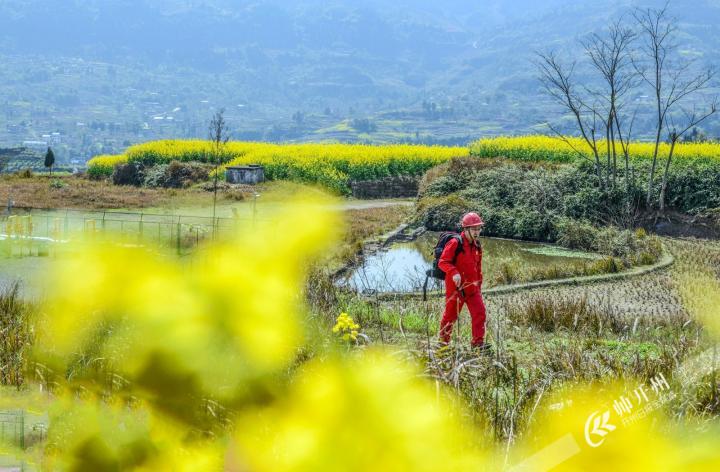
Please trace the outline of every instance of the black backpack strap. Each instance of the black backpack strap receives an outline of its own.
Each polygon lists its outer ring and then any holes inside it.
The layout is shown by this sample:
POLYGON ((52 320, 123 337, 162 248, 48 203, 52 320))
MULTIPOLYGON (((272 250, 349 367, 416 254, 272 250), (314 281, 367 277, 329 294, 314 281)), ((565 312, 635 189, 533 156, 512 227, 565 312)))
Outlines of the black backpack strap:
POLYGON ((458 245, 456 249, 455 254, 453 258, 453 263, 455 263, 458 256, 464 250, 463 247, 463 243, 462 236, 460 235, 456 235, 452 238, 458 241, 458 245))

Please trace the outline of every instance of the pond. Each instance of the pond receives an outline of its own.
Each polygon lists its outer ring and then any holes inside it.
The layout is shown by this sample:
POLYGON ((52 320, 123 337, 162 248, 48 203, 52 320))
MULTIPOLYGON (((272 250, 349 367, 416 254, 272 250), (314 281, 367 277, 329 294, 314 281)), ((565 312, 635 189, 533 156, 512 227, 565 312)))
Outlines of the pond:
MULTIPOLYGON (((426 232, 415 241, 393 244, 387 249, 368 256, 364 262, 339 283, 361 292, 375 291, 382 292, 405 292, 421 290, 425 279, 425 271, 432 266, 432 253, 440 233, 426 232)), ((552 265, 573 266, 581 266, 587 262, 602 257, 595 254, 569 250, 553 245, 512 240, 482 237, 481 242, 483 249, 483 262, 484 288, 502 284, 501 272, 510 268, 519 272, 548 267, 552 265)), ((431 278, 427 289, 438 289, 443 284, 431 278)))
POLYGON ((11 286, 16 282, 20 282, 23 296, 29 299, 39 297, 45 290, 45 280, 44 276, 47 272, 53 259, 49 257, 26 256, 24 257, 9 257, 0 254, 0 292, 5 290, 11 286))

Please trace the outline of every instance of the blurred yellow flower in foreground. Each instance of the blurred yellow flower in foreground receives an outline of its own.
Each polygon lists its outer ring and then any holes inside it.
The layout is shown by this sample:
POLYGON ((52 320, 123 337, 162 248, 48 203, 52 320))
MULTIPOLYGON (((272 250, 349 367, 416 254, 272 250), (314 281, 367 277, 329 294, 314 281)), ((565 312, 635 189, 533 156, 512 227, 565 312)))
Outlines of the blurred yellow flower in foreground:
POLYGON ((125 246, 106 241, 86 241, 76 247, 73 257, 61 261, 49 285, 53 288, 39 332, 38 358, 58 372, 72 371, 78 363, 101 359, 110 363, 113 370, 157 395, 175 395, 178 388, 216 398, 232 398, 247 381, 282 369, 291 361, 302 340, 301 295, 305 262, 332 241, 336 218, 320 200, 289 205, 265 222, 252 228, 242 229, 236 238, 210 245, 195 256, 191 263, 150 248, 125 246))
POLYGON ((512 472, 547 470, 569 471, 662 470, 720 470, 720 456, 716 452, 718 430, 701 433, 685 429, 685 425, 668 421, 664 406, 673 394, 670 389, 654 392, 646 381, 627 379, 606 385, 572 383, 548 395, 534 417, 528 431, 512 452, 510 463, 514 465, 512 472))
POLYGON ((426 380, 421 379, 415 369, 386 353, 370 350, 356 357, 315 361, 303 367, 283 399, 265 411, 244 415, 237 423, 237 445, 235 470, 284 471, 376 470, 393 471, 479 470, 483 463, 480 437, 474 428, 462 421, 451 400, 435 391, 426 380))

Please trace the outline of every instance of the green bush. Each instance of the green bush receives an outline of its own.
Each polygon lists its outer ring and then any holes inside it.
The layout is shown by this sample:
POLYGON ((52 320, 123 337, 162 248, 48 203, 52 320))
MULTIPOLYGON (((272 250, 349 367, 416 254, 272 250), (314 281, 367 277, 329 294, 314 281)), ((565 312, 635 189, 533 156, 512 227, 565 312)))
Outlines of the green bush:
POLYGON ((209 176, 209 167, 200 163, 192 162, 182 162, 174 160, 167 164, 159 164, 149 168, 145 171, 144 185, 148 187, 179 188, 188 187, 198 182, 202 182, 208 180, 209 176))
POLYGON ((160 187, 164 187, 165 175, 169 164, 158 164, 146 169, 143 179, 143 185, 147 187, 155 188, 160 187))
POLYGON ((625 253, 618 253, 621 251, 619 243, 620 239, 620 231, 614 227, 606 227, 596 231, 592 249, 602 254, 614 256, 621 256, 625 253))
POLYGON ((514 230, 513 238, 520 239, 542 241, 555 241, 553 216, 550 214, 544 214, 536 210, 517 207, 512 212, 513 216, 514 230))
POLYGON ((597 229, 586 221, 582 220, 575 220, 571 218, 564 217, 558 219, 555 224, 557 235, 557 243, 565 247, 572 249, 585 250, 592 250, 597 229))
POLYGON ((145 167, 142 163, 130 162, 128 163, 123 163, 115 165, 112 175, 113 184, 118 185, 127 185, 140 186, 144 183, 145 167))
POLYGON ((457 231, 462 217, 465 213, 472 210, 472 206, 464 199, 455 195, 431 199, 421 208, 422 222, 427 229, 434 231, 453 230, 457 231))
POLYGON ((454 178, 449 176, 443 176, 436 179, 425 188, 424 196, 433 197, 440 197, 449 195, 458 191, 462 188, 461 182, 454 178))
POLYGON ((716 162, 694 161, 696 162, 676 162, 671 167, 671 172, 668 178, 668 193, 667 198, 669 206, 686 212, 695 213, 708 209, 720 207, 720 165, 716 162))
MULTIPOLYGON (((627 266, 656 263, 662 253, 662 245, 657 237, 647 235, 644 230, 629 231, 610 224, 616 220, 625 224, 632 220, 622 219, 629 201, 638 201, 644 198, 642 183, 637 181, 628 188, 620 184, 606 192, 595 187, 596 179, 593 166, 583 163, 554 167, 534 165, 519 165, 498 160, 491 165, 478 166, 476 170, 461 158, 446 164, 447 169, 442 173, 435 173, 418 204, 418 218, 429 230, 457 230, 462 213, 475 210, 482 215, 486 223, 484 232, 486 236, 553 242, 568 248, 604 254, 607 258, 584 265, 579 271, 588 275, 618 271, 627 266)), ((576 268, 575 272, 543 271, 530 275, 530 280, 567 276, 578 273, 576 268)), ((508 267, 502 270, 501 282, 510 283, 519 277, 508 267)))
POLYGON ((112 177, 115 168, 103 166, 89 166, 87 170, 87 175, 90 180, 101 180, 112 177))

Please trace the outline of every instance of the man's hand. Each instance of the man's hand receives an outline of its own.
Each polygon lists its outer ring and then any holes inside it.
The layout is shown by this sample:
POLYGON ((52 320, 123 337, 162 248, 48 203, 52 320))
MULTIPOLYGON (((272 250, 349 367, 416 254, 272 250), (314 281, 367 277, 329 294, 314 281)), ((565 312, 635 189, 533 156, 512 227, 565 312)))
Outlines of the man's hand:
POLYGON ((452 279, 456 286, 459 287, 460 287, 461 283, 461 278, 460 274, 456 274, 452 276, 452 279))

